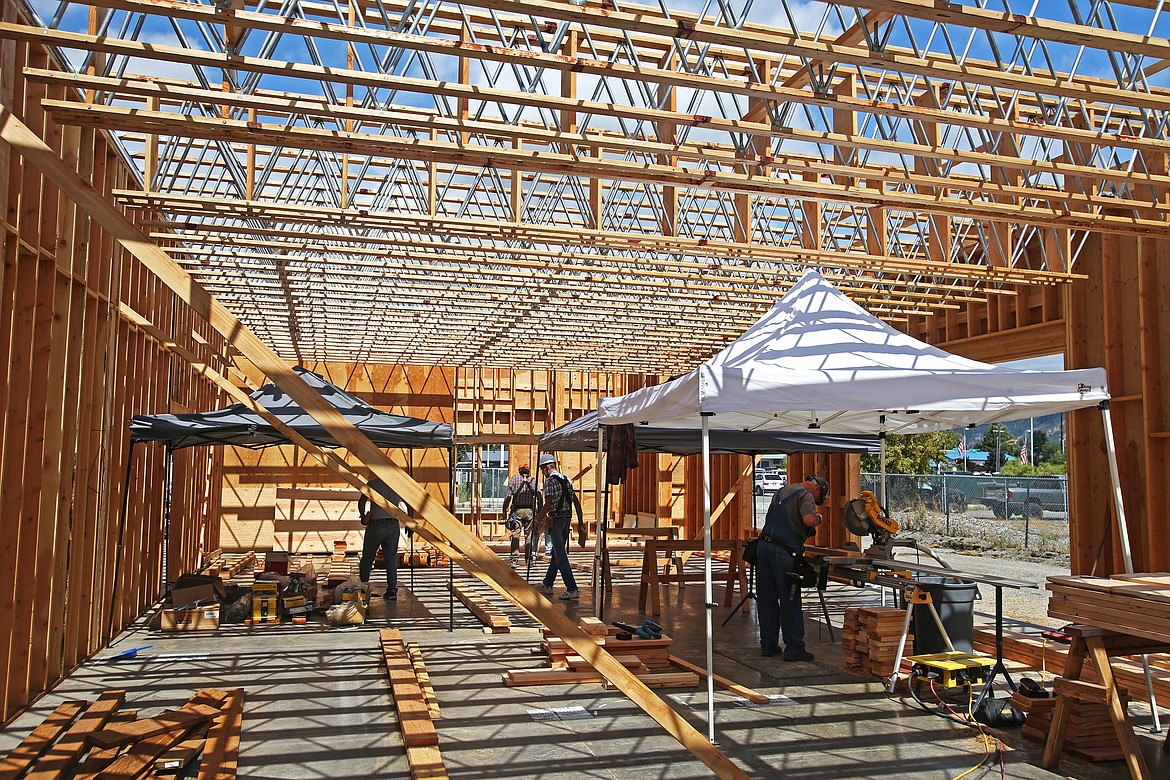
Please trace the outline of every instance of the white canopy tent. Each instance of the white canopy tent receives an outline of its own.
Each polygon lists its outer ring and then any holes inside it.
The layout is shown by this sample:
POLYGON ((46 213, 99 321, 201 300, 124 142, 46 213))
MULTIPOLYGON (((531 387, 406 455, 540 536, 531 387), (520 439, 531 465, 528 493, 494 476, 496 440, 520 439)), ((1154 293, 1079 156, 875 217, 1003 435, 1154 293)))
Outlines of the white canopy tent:
MULTIPOLYGON (((701 427, 704 443, 704 513, 706 558, 707 650, 710 738, 714 740, 712 623, 711 608, 709 437, 710 427, 746 430, 814 430, 824 433, 915 433, 1006 421, 1100 405, 1107 431, 1110 431, 1105 370, 1030 371, 983 363, 957 356, 903 334, 866 312, 812 270, 743 335, 694 370, 671 381, 599 402, 599 422, 608 425, 631 423, 677 428, 701 427)), ((1115 503, 1127 562, 1130 558, 1111 435, 1107 435, 1114 475, 1115 503)))

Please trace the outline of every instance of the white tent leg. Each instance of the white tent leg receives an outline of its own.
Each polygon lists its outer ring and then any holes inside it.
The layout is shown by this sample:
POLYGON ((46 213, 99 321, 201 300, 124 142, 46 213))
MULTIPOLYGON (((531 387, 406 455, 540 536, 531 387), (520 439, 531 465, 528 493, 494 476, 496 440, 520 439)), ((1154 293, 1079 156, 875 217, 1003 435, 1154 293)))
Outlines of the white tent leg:
POLYGON ((714 606, 712 598, 712 568, 711 551, 712 534, 711 523, 712 497, 710 465, 709 413, 702 413, 702 422, 703 498, 705 599, 706 659, 708 699, 708 739, 715 745, 714 683, 713 658, 713 625, 712 610, 714 606))
POLYGON ((885 418, 883 414, 880 418, 879 430, 880 446, 880 471, 879 494, 880 505, 883 509, 888 507, 887 499, 886 448, 885 418))
POLYGON ((604 456, 604 434, 605 426, 598 425, 597 457, 596 464, 595 519, 595 556, 592 587, 596 614, 601 615, 601 600, 604 596, 604 543, 603 514, 605 510, 603 498, 603 490, 608 492, 608 485, 604 476, 605 471, 604 456))
MULTIPOLYGON (((1119 470, 1108 401, 1100 404, 1112 487, 1113 499, 1126 574, 1134 573, 1132 555, 1120 484, 1119 470)), ((1146 682, 1149 703, 1153 717, 1153 731, 1161 732, 1160 722, 1148 656, 1143 655, 1142 659, 1146 682)))

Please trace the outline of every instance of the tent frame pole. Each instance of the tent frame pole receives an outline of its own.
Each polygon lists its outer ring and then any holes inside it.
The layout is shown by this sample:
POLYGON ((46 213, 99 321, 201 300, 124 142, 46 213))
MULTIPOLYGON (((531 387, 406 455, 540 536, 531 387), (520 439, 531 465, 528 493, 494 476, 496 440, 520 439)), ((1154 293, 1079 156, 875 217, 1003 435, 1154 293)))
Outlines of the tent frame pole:
MULTIPOLYGON (((1134 574, 1132 553, 1120 482, 1119 468, 1108 400, 1102 402, 1097 406, 1101 411, 1112 490, 1112 496, 1116 517, 1117 527, 1126 574, 1134 574)), ((1142 655, 1142 661, 1146 683, 1149 705, 1153 714, 1152 733, 1161 733, 1160 719, 1157 709, 1152 677, 1148 656, 1142 655)))
POLYGON ((887 464, 886 460, 887 450, 887 439, 885 415, 881 415, 879 419, 880 461, 880 480, 879 484, 880 500, 880 504, 883 508, 888 506, 887 497, 887 464))
POLYGON ((701 415, 702 428, 703 500, 704 544, 704 589, 705 599, 704 606, 705 622, 707 685, 708 699, 708 739, 712 744, 716 744, 715 733, 713 653, 713 620, 712 611, 715 606, 713 602, 712 571, 712 529, 711 525, 712 503, 710 437, 709 421, 713 413, 704 411, 701 415))
POLYGON ((596 462, 597 476, 597 491, 595 501, 595 549, 593 569, 593 601, 597 618, 604 621, 604 606, 606 563, 607 523, 609 511, 610 489, 609 480, 605 477, 606 455, 604 449, 605 426, 600 424, 597 427, 597 458, 596 462))

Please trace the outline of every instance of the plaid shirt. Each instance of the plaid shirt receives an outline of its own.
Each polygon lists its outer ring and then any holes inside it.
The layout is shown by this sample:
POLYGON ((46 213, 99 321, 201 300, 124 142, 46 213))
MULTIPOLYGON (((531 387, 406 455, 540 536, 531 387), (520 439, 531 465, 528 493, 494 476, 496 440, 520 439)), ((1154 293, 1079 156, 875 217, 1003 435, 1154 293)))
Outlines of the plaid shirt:
MULTIPOLYGON (((532 509, 539 511, 542 505, 542 500, 537 478, 530 476, 526 478, 520 474, 516 474, 511 477, 507 483, 503 508, 505 513, 526 481, 531 487, 534 505, 532 509)), ((514 510, 519 507, 513 506, 510 507, 514 510)))
POLYGON ((548 518, 555 520, 571 519, 573 508, 573 488, 567 477, 552 468, 544 483, 544 503, 548 508, 548 518), (568 493, 563 502, 561 501, 567 487, 568 493))

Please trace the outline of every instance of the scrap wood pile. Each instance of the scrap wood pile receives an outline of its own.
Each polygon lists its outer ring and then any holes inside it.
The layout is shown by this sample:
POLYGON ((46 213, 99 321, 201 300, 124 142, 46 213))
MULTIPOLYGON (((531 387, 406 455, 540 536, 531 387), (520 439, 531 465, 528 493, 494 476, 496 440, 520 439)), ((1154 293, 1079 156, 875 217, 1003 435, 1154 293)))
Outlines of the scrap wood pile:
POLYGON ((249 573, 258 561, 255 552, 249 551, 245 553, 225 554, 219 548, 213 551, 201 553, 201 562, 197 573, 220 577, 224 580, 231 580, 242 572, 249 573))
MULTIPOLYGON (((1093 762, 1120 760, 1125 757, 1105 703, 1072 699, 1070 703, 1071 713, 1065 732, 1063 751, 1093 762)), ((1046 742, 1057 698, 1031 698, 1018 691, 1011 698, 1011 705, 1026 715, 1026 721, 1022 729, 1022 736, 1030 740, 1042 743, 1046 742)), ((1123 689, 1117 689, 1124 706, 1128 708, 1129 694, 1123 689)))
POLYGON ((1083 576, 1073 577, 1048 577, 1046 587, 1051 592, 1048 614, 1068 621, 1159 641, 1170 642, 1170 573, 1140 573, 1100 577, 1083 576))
POLYGON ((173 776, 197 764, 199 780, 228 780, 236 776, 244 696, 242 688, 227 692, 204 688, 183 705, 150 718, 138 718, 136 711, 121 710, 125 697, 125 690, 107 690, 94 703, 64 702, 0 763, 0 776, 3 780, 66 778, 117 778, 121 780, 173 776))
POLYGON ((404 642, 399 631, 395 629, 380 630, 380 642, 402 737, 411 771, 412 778, 447 778, 447 772, 440 752, 438 734, 432 721, 442 716, 418 644, 404 642))
MULTIPOLYGON (((906 610, 875 605, 874 607, 850 608, 845 609, 842 636, 843 659, 847 670, 858 674, 875 677, 889 677, 893 671, 893 666, 905 621, 906 610)), ((905 655, 911 653, 913 634, 907 636, 905 655)))
MULTIPOLYGON (((645 639, 635 636, 625 640, 616 639, 616 629, 611 629, 597 618, 580 618, 579 625, 597 644, 606 648, 616 660, 640 678, 648 687, 693 687, 698 685, 699 677, 694 671, 677 671, 672 669, 670 650, 673 639, 663 634, 660 639, 645 639)), ((509 686, 592 683, 604 682, 604 678, 583 658, 575 653, 565 641, 545 630, 545 638, 536 652, 547 655, 548 668, 511 670, 504 673, 503 680, 509 686)))

